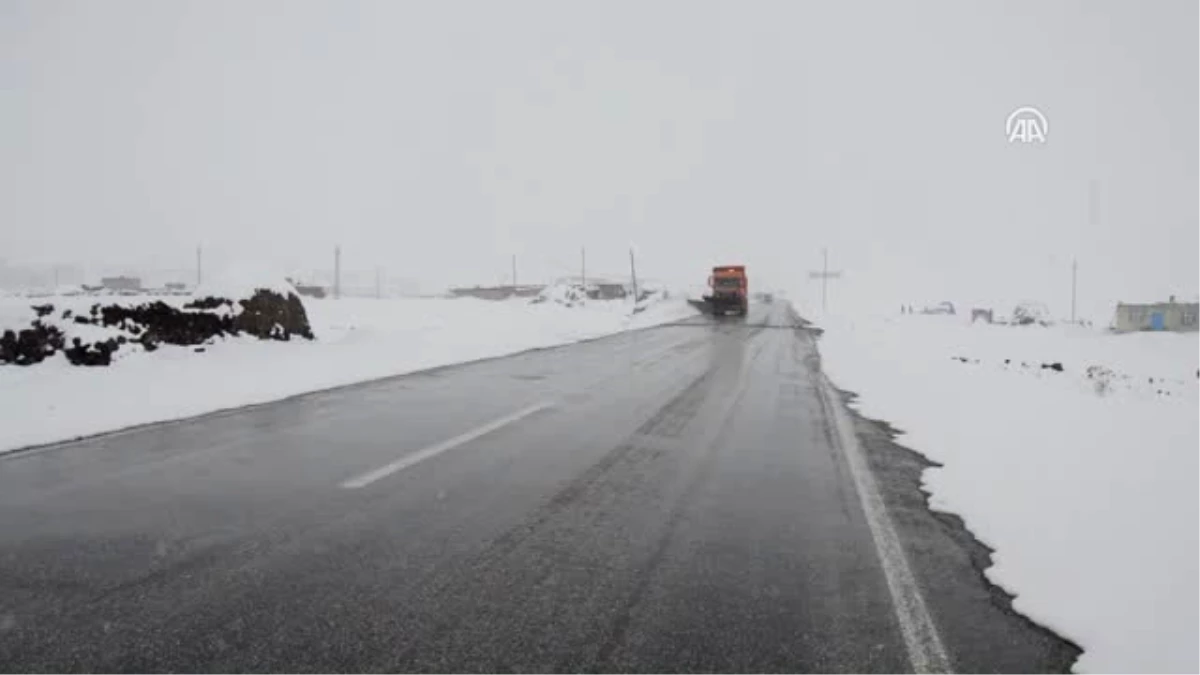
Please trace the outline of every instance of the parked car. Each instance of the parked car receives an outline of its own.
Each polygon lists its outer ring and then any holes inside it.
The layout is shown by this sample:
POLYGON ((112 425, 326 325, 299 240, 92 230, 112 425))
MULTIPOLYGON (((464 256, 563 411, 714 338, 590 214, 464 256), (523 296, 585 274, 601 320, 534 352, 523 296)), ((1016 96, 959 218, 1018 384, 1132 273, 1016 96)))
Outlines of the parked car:
POLYGON ((1015 325, 1031 325, 1035 324, 1045 326, 1049 325, 1051 322, 1049 309, 1042 303, 1036 302, 1024 302, 1017 305, 1012 312, 1011 323, 1015 325))
POLYGON ((952 302, 946 301, 937 304, 937 305, 925 307, 922 311, 923 314, 938 315, 956 315, 956 309, 952 302))

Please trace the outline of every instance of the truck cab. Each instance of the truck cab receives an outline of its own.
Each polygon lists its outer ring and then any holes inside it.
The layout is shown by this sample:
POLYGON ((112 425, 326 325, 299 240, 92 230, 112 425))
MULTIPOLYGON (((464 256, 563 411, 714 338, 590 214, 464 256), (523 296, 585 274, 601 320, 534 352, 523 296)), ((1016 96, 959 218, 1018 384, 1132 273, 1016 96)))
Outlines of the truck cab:
POLYGON ((705 298, 712 310, 713 315, 717 316, 732 312, 740 316, 746 316, 748 309, 748 281, 744 265, 725 265, 714 267, 708 281, 712 293, 705 298))

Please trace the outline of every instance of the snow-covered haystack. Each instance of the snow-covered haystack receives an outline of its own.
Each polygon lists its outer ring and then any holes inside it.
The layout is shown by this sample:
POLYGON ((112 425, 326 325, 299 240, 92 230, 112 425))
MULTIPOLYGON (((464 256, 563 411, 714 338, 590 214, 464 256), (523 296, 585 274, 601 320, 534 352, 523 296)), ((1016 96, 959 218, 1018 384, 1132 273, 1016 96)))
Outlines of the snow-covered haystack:
POLYGON ((290 340, 293 336, 314 339, 305 309, 298 295, 288 285, 254 283, 237 291, 235 285, 226 283, 217 294, 209 293, 182 304, 171 304, 161 299, 130 298, 103 304, 82 298, 56 298, 59 308, 53 303, 29 306, 36 316, 26 328, 13 328, 0 332, 0 364, 30 365, 41 362, 61 350, 72 365, 110 365, 117 352, 154 351, 162 344, 197 347, 213 343, 216 338, 246 334, 266 340, 290 340))

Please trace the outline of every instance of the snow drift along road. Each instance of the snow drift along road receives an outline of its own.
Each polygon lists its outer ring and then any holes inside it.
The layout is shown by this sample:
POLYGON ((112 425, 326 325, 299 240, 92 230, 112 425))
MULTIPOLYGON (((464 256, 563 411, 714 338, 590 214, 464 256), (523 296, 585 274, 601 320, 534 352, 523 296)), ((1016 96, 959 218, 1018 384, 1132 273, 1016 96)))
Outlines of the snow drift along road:
POLYGON ((1198 668, 1198 466, 1198 343, 1196 335, 1148 334, 1114 335, 1078 327, 1015 327, 966 324, 963 318, 908 316, 857 320, 827 318, 819 322, 826 331, 819 344, 825 367, 835 385, 860 394, 855 406, 867 417, 886 420, 904 432, 897 441, 944 465, 923 475, 934 508, 962 515, 968 528, 995 551, 988 577, 1016 596, 1013 607, 1082 645, 1085 651, 1077 666, 1083 672, 1196 672, 1198 668), (1112 373, 1101 380, 1089 376, 1090 369, 1112 373), (1062 371, 1041 366, 1060 362, 1062 371))

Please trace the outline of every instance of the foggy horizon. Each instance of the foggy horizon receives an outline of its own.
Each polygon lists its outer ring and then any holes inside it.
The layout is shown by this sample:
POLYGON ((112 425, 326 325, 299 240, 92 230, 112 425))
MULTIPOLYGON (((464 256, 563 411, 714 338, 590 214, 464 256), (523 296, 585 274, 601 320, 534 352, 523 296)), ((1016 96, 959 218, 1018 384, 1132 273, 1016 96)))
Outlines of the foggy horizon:
POLYGON ((754 288, 786 289, 810 309, 823 247, 844 276, 829 285, 838 308, 893 309, 901 303, 1044 301, 1058 317, 1069 312, 1071 262, 1078 260, 1080 315, 1102 320, 1117 302, 1196 297, 1198 274, 1197 5, 1187 2, 921 3, 614 3, 564 6, 553 3, 5 3, 0 9, 0 214, 8 235, 0 259, 12 266, 80 265, 91 269, 190 270, 199 244, 210 267, 258 261, 284 271, 331 269, 333 246, 341 245, 344 269, 364 273, 379 268, 428 292, 450 285, 506 283, 514 254, 520 282, 577 274, 580 247, 587 247, 590 274, 626 274, 630 245, 638 250, 639 274, 674 284, 701 285, 713 264, 745 263, 754 288), (1046 144, 1010 144, 1004 119, 1020 106, 1036 106, 1049 120, 1046 144))

